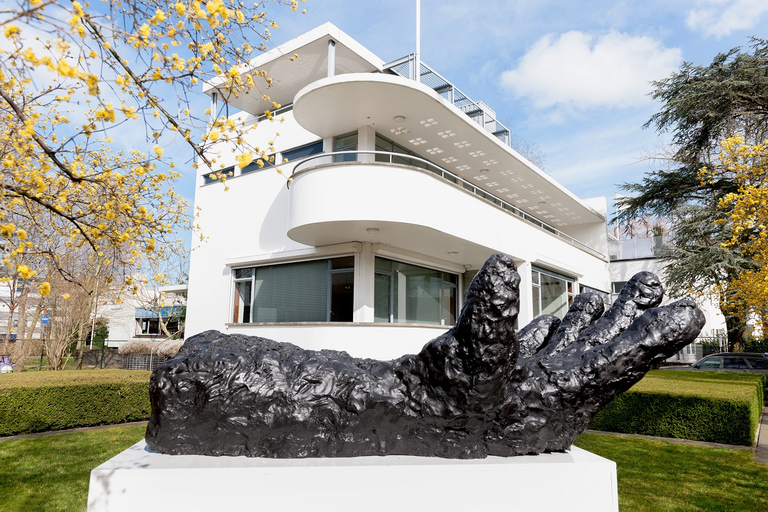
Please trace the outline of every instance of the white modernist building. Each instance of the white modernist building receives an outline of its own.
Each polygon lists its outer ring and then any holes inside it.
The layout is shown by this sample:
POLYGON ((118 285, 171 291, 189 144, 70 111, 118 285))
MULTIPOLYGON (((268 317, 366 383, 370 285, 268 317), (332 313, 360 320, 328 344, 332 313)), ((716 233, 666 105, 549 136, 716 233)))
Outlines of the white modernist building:
POLYGON ((430 68, 408 57, 386 64, 332 24, 325 24, 255 59, 250 65, 274 79, 266 100, 260 92, 226 99, 212 81, 203 88, 218 108, 224 100, 232 119, 257 124, 248 143, 263 148, 274 143, 273 160, 262 168, 255 163, 239 170, 235 159, 244 150, 230 143, 220 143, 211 154, 222 168, 200 169, 195 201, 200 210, 199 224, 207 240, 194 248, 191 261, 186 329, 188 336, 208 329, 262 336, 311 348, 344 349, 354 356, 388 358, 419 350, 423 344, 453 325, 469 282, 489 255, 504 252, 516 261, 521 278, 520 326, 545 312, 563 316, 574 294, 587 290, 601 292, 608 303, 611 289, 605 199, 581 200, 508 146, 509 133, 486 104, 474 102, 430 68), (273 102, 282 105, 271 122, 262 118, 273 102), (219 170, 228 176, 226 187, 209 174, 219 170))

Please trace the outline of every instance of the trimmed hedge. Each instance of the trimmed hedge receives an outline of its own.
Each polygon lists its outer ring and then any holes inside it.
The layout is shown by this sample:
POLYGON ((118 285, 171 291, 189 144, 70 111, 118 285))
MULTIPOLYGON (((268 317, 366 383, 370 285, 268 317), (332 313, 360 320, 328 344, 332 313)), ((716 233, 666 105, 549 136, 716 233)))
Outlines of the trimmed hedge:
POLYGON ((53 372, 25 372, 0 375, 0 436, 5 436, 98 425, 122 423, 149 419, 150 411, 148 387, 150 371, 98 370, 71 371, 53 372))
POLYGON ((760 374, 676 370, 650 371, 641 381, 624 393, 617 396, 606 408, 596 415, 590 428, 596 430, 685 439, 726 444, 751 446, 754 442, 764 402, 765 376, 760 374))

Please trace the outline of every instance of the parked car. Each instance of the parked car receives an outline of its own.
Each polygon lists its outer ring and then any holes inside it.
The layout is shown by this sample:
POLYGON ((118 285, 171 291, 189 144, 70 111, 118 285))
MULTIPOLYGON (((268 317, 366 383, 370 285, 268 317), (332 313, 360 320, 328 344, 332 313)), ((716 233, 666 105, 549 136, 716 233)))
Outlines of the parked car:
POLYGON ((765 374, 768 378, 768 355, 763 353, 742 353, 724 352, 709 355, 690 365, 674 366, 666 366, 659 368, 663 370, 673 369, 682 370, 710 370, 732 372, 741 372, 760 373, 765 374))

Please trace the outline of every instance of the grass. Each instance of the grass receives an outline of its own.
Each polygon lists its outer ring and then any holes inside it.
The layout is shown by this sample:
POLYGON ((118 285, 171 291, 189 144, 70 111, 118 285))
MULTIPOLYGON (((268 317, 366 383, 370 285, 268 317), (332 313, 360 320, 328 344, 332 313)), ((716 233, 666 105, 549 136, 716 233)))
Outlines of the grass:
POLYGON ((0 442, 0 510, 7 512, 22 511, 70 512, 86 510, 89 479, 91 470, 143 438, 145 431, 145 426, 127 426, 85 432, 69 433, 0 442))
MULTIPOLYGON (((745 511, 768 510, 768 466, 754 461, 752 451, 695 446, 662 441, 587 433, 577 438, 577 446, 617 462, 620 508, 621 512, 650 511, 745 511)), ((23 511, 84 511, 86 507, 90 470, 141 439, 145 430, 143 426, 127 426, 84 432, 62 434, 0 442, 0 509, 6 512, 23 511)))
POLYGON ((617 468, 620 511, 747 511, 768 510, 768 465, 754 462, 752 450, 743 450, 705 447, 654 440, 588 433, 580 435, 575 445, 616 462, 617 468))

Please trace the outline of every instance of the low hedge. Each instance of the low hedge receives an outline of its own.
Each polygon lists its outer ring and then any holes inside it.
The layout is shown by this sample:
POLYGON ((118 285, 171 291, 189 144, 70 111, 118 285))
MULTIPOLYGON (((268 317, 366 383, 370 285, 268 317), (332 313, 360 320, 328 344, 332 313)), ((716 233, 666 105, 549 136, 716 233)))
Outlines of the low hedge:
POLYGON ((626 392, 619 395, 602 411, 595 416, 590 429, 738 445, 751 446, 754 442, 764 402, 765 376, 760 374, 671 370, 651 371, 638 383, 626 392))
POLYGON ((148 386, 150 371, 99 370, 30 372, 4 374, 0 375, 0 436, 4 436, 98 425, 123 423, 148 419, 150 412, 148 386))

